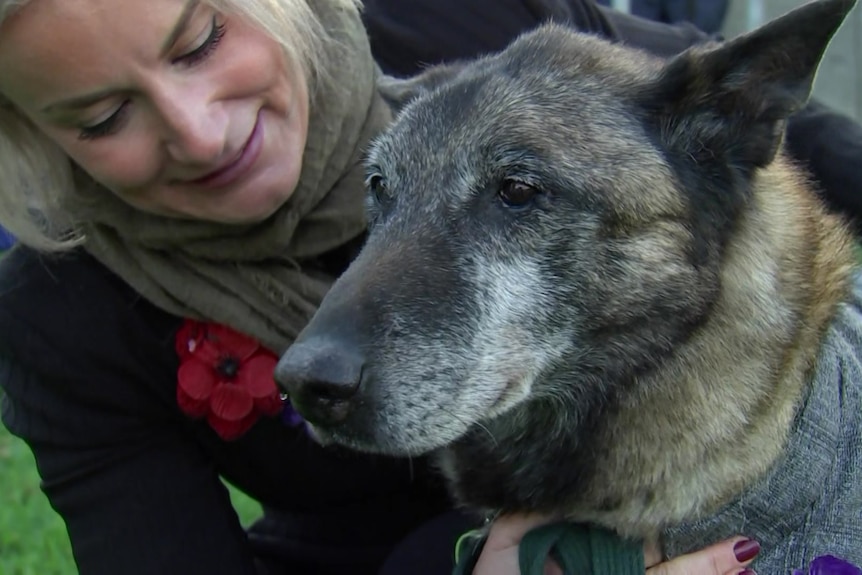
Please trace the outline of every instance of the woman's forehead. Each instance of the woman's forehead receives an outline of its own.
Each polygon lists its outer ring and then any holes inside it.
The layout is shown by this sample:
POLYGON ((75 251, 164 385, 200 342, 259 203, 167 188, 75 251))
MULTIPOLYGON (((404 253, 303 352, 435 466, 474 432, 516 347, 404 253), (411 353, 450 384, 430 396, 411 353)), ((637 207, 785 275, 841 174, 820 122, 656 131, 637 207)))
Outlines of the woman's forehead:
POLYGON ((190 3, 185 0, 42 0, 31 0, 21 10, 17 11, 0 26, 0 91, 14 101, 20 98, 37 98, 45 92, 64 92, 112 81, 114 74, 121 75, 129 66, 157 58, 160 50, 190 3))

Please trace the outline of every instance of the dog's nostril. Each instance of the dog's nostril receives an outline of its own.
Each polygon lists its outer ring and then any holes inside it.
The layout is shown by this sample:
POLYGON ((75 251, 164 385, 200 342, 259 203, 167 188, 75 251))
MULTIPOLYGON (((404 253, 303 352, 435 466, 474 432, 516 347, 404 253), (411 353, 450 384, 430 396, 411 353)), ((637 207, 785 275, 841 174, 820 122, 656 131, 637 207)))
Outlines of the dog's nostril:
POLYGON ((359 382, 350 382, 310 381, 299 384, 305 387, 304 392, 313 396, 323 401, 343 401, 348 400, 357 392, 359 382))
POLYGON ((362 373, 363 361, 362 356, 343 345, 312 340, 296 344, 287 350, 280 360, 275 372, 276 381, 288 393, 294 406, 306 420, 322 425, 340 423, 349 413, 353 399, 358 391, 362 373))
POLYGON ((333 425, 343 422, 348 416, 352 407, 352 401, 359 387, 358 380, 354 382, 335 381, 323 381, 311 379, 301 377, 292 377, 286 381, 286 388, 293 406, 307 420, 314 424, 323 425, 333 425))

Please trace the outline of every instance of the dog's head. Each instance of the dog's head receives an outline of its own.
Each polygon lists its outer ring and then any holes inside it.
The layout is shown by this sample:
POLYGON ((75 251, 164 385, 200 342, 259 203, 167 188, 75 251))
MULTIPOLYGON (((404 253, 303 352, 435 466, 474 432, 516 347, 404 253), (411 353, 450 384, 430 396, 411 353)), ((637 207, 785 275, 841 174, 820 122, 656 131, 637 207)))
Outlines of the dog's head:
POLYGON ((370 236, 361 253, 328 294, 314 318, 280 361, 275 375, 322 441, 391 454, 418 454, 442 447, 506 414, 517 419, 542 402, 564 401, 573 408, 567 426, 587 420, 639 371, 648 370, 698 325, 719 291, 718 270, 723 246, 750 198, 750 179, 779 153, 785 119, 806 103, 820 58, 853 2, 844 0, 814 2, 750 34, 721 45, 695 48, 667 62, 552 24, 522 36, 501 54, 438 69, 390 90, 391 100, 405 103, 393 127, 373 144, 368 161, 370 236))

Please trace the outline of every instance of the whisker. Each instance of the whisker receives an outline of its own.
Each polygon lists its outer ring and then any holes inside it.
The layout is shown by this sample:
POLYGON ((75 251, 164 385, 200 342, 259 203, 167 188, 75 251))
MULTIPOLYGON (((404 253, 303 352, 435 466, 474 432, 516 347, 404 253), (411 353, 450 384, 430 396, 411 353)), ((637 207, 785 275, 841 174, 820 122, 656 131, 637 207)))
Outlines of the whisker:
POLYGON ((499 446, 498 442, 489 428, 482 423, 477 421, 474 424, 484 431, 492 441, 495 447, 499 446))
POLYGON ((450 416, 468 427, 475 425, 487 434, 493 443, 494 447, 498 447, 499 444, 495 437, 489 428, 482 423, 478 421, 472 423, 463 419, 455 413, 451 411, 446 408, 441 406, 441 409, 450 416))

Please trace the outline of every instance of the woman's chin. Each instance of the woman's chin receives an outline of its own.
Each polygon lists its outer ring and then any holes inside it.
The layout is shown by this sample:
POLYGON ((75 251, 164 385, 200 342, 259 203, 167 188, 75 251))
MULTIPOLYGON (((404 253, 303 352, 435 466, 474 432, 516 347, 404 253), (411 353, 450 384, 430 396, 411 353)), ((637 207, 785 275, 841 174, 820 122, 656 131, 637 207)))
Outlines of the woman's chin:
POLYGON ((274 191, 251 195, 247 193, 243 194, 231 201, 227 198, 216 206, 212 204, 196 207, 191 207, 181 216, 186 219, 201 220, 230 225, 245 225, 254 224, 265 221, 281 209, 292 197, 292 193, 286 193, 279 191, 274 191))

